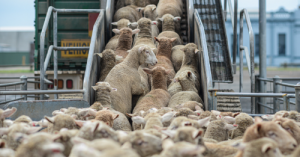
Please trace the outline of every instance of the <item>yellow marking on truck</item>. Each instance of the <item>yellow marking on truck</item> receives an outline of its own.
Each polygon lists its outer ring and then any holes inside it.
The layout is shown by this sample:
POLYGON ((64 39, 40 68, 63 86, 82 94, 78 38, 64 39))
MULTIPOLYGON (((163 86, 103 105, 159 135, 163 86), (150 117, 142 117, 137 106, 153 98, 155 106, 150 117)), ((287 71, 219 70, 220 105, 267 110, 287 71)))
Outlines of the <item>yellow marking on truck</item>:
MULTIPOLYGON (((90 45, 90 39, 62 39, 61 42, 61 46, 64 47, 89 47, 90 45)), ((66 58, 74 58, 78 57, 83 58, 87 58, 88 56, 88 50, 70 50, 66 51, 61 51, 61 57, 66 58)))

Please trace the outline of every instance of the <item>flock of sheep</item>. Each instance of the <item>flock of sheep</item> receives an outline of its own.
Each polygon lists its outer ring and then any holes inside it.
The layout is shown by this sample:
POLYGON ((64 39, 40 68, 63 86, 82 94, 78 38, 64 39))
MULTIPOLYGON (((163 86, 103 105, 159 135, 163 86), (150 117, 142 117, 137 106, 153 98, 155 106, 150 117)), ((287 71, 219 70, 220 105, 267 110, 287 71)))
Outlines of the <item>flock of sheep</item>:
POLYGON ((29 117, 24 115, 19 117, 14 121, 7 119, 16 112, 16 108, 0 110, 0 157, 61 157, 65 156, 76 157, 200 157, 280 157, 285 156, 296 157, 300 156, 300 147, 296 147, 300 141, 300 114, 295 111, 280 111, 273 115, 265 115, 262 119, 258 117, 254 118, 245 113, 220 112, 216 111, 204 111, 202 101, 198 94, 200 88, 197 55, 202 50, 192 43, 183 45, 180 36, 180 22, 183 11, 183 2, 179 0, 119 0, 116 5, 117 10, 112 24, 118 27, 112 31, 116 34, 108 43, 105 50, 100 54, 101 60, 101 74, 99 82, 92 86, 96 94, 95 103, 89 108, 77 108, 71 107, 53 111, 53 117, 46 117, 40 121, 32 121, 29 117))

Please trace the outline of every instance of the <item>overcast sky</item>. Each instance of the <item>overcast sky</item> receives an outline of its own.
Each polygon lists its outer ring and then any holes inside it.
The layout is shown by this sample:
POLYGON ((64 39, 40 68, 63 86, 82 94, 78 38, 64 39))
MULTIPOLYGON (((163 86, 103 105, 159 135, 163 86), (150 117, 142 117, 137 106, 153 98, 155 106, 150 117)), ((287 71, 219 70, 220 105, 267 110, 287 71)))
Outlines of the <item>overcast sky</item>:
MULTIPOLYGON (((34 25, 35 12, 34 7, 34 1, 32 0, 0 0, 0 27, 33 27, 34 25)), ((267 11, 277 11, 282 5, 286 10, 291 11, 297 9, 300 3, 300 0, 267 0, 267 11)), ((258 9, 258 4, 259 0, 238 0, 239 2, 239 7, 240 9, 244 8, 251 9, 258 9)), ((232 2, 235 0, 231 0, 232 2)))

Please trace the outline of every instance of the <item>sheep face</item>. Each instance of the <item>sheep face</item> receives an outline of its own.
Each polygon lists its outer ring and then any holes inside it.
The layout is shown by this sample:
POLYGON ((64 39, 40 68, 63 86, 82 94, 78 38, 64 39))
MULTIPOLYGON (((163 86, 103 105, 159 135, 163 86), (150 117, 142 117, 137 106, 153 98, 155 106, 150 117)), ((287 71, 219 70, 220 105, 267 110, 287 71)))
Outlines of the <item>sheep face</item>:
POLYGON ((140 63, 142 63, 149 64, 153 66, 157 64, 157 59, 154 53, 151 48, 145 45, 144 46, 140 46, 138 49, 138 53, 142 54, 140 56, 140 63))
POLYGON ((71 116, 63 114, 59 115, 58 115, 54 117, 45 117, 46 120, 53 125, 53 130, 50 132, 55 133, 56 133, 60 131, 62 128, 66 128, 71 130, 72 129, 76 129, 80 128, 76 125, 74 118, 71 117, 71 116))
POLYGON ((96 114, 96 118, 95 119, 103 122, 109 126, 112 127, 113 125, 113 121, 120 116, 117 114, 115 114, 108 110, 100 110, 102 111, 98 111, 96 114))
POLYGON ((162 21, 162 27, 163 31, 175 31, 175 22, 179 22, 181 19, 181 17, 175 17, 170 14, 165 14, 162 18, 158 18, 158 20, 162 21))
POLYGON ((266 137, 270 138, 277 142, 279 145, 279 149, 280 149, 282 153, 289 153, 295 149, 297 145, 297 143, 295 139, 285 130, 279 125, 277 123, 273 122, 264 122, 260 119, 256 118, 256 123, 248 128, 245 133, 243 138, 243 142, 248 142, 259 138, 266 137))

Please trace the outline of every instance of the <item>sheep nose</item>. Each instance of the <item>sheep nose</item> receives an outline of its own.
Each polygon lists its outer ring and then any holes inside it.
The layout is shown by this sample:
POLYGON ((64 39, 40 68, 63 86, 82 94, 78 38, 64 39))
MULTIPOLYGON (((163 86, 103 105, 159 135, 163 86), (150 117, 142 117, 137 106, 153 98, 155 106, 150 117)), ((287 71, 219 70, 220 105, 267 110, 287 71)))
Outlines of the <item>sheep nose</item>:
POLYGON ((292 144, 295 149, 297 146, 296 144, 292 144))

